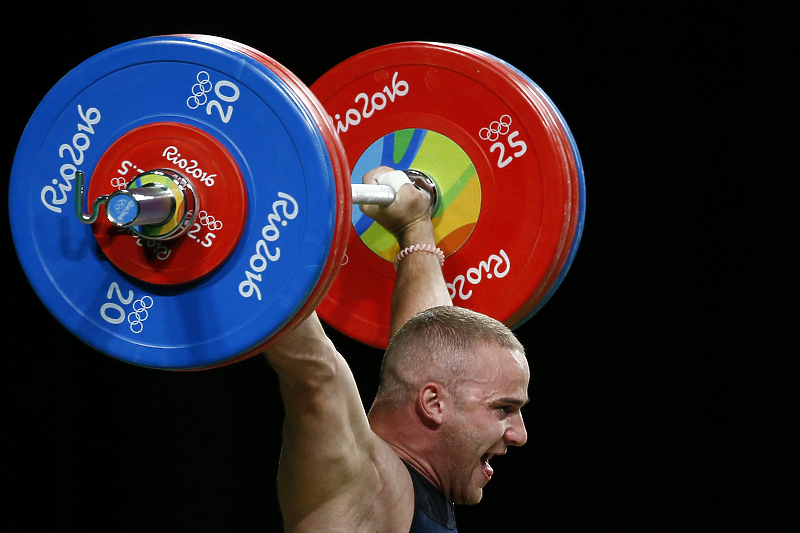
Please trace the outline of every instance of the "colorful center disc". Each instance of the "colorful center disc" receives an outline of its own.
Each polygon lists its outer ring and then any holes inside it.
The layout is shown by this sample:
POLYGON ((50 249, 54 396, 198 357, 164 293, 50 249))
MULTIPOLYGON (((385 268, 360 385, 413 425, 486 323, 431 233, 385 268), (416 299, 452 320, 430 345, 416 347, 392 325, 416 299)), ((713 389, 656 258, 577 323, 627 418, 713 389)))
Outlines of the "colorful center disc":
MULTIPOLYGON (((378 166, 418 170, 435 179, 440 200, 436 211, 433 215, 434 233, 439 247, 448 257, 456 252, 468 239, 479 218, 481 202, 480 180, 473 164, 464 150, 446 136, 433 131, 418 129, 406 129, 390 133, 376 141, 360 156, 353 169, 353 183, 360 183, 360 178, 370 170, 378 166)), ((352 220, 354 230, 369 249, 387 261, 393 261, 400 250, 395 238, 370 218, 362 213, 358 206, 354 206, 352 220)))

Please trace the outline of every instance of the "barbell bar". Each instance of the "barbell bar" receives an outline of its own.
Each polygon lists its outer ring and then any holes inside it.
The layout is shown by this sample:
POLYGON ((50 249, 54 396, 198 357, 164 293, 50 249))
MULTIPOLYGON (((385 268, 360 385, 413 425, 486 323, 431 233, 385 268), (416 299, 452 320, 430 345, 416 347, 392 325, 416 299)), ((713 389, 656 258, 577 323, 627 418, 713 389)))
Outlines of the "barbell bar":
MULTIPOLYGON (((95 223, 103 206, 107 219, 115 226, 121 228, 130 228, 134 234, 155 240, 167 240, 180 237, 190 229, 191 211, 185 211, 176 226, 165 232, 160 230, 175 214, 177 205, 196 201, 193 188, 181 186, 192 183, 179 172, 171 169, 154 169, 137 176, 126 188, 109 195, 101 195, 92 202, 91 214, 86 215, 83 210, 85 202, 85 173, 78 169, 75 173, 75 212, 79 221, 88 225, 95 223), (175 193, 168 187, 160 183, 149 183, 140 187, 130 186, 144 176, 161 175, 171 180, 179 187, 181 202, 176 201, 175 193), (139 231, 137 227, 156 228, 156 236, 150 236, 139 231)), ((412 169, 403 171, 392 171, 379 176, 378 184, 351 184, 352 204, 390 206, 395 200, 397 191, 404 183, 410 183, 428 196, 432 212, 437 208, 438 200, 435 183, 430 177, 421 172, 412 169)))

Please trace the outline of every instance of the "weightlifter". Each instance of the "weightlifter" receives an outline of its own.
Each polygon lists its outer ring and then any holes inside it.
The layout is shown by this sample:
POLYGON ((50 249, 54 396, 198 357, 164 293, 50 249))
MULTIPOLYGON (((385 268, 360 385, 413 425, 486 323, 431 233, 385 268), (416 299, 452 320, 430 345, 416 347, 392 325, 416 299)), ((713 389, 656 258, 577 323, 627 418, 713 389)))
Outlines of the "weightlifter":
MULTIPOLYGON (((505 454, 509 446, 522 446, 528 438, 520 410, 528 401, 529 369, 522 345, 504 325, 483 315, 452 306, 441 270, 442 255, 436 248, 426 193, 409 184, 400 187, 395 202, 388 206, 362 206, 363 211, 396 236, 401 248, 392 300, 391 341, 384 356, 378 393, 368 415, 363 408, 354 378, 346 362, 326 336, 315 313, 265 352, 268 361, 278 374, 286 413, 278 478, 279 498, 286 532, 319 532, 323 531, 423 533, 456 531, 453 504, 474 504, 481 500, 482 490, 492 476, 491 457, 505 454)), ((364 176, 363 183, 375 183, 378 176, 392 169, 381 167, 364 176)))

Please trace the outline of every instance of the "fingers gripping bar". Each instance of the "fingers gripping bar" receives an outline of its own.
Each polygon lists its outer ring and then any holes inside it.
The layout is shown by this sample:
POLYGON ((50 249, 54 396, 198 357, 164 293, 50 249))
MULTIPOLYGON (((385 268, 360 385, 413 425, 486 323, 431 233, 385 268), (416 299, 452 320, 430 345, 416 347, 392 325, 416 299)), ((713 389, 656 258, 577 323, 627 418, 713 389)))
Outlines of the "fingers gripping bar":
POLYGON ((435 184, 432 179, 422 172, 413 169, 404 171, 396 170, 382 174, 377 177, 377 184, 352 184, 353 204, 390 205, 394 201, 398 190, 406 183, 410 183, 427 194, 431 205, 431 212, 435 211, 438 204, 438 196, 435 184))

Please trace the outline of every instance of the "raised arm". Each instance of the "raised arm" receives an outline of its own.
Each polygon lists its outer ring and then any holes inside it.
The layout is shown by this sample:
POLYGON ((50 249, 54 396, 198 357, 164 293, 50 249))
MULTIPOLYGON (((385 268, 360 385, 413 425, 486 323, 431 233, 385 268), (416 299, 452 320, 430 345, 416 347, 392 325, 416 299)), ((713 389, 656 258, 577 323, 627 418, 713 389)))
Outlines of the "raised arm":
MULTIPOLYGON (((314 312, 265 351, 266 358, 279 375, 280 387, 286 413, 283 430, 283 442, 278 478, 278 492, 286 532, 380 530, 408 529, 413 512, 413 493, 410 476, 391 447, 372 432, 350 368, 325 334, 314 312)), ((399 264, 397 281, 392 298, 392 334, 414 315, 430 307, 451 304, 438 257, 430 253, 421 252, 408 255, 399 264)), ((403 185, 393 205, 366 212, 397 237, 402 248, 415 244, 435 245, 427 196, 412 185, 403 185)), ((365 176, 364 183, 372 183, 377 175, 390 169, 382 167, 365 176)))
POLYGON ((374 453, 374 436, 369 426, 353 376, 346 362, 326 336, 315 313, 265 351, 266 358, 279 375, 280 387, 286 413, 283 429, 283 439, 278 478, 278 493, 286 531, 320 530, 321 522, 329 522, 345 508, 354 509, 353 502, 364 501, 380 486, 371 466, 374 453))
MULTIPOLYGON (((438 306, 453 305, 442 274, 439 258, 434 254, 423 252, 416 252, 406 256, 398 263, 397 276, 392 296, 391 323, 391 332, 392 336, 412 317, 424 310, 438 306)), ((401 250, 413 245, 427 245, 436 246, 427 195, 409 183, 397 190, 397 199, 393 204, 386 206, 361 206, 364 213, 374 219, 397 238, 401 250)), ((365 184, 375 183, 379 175, 391 171, 389 167, 379 167, 366 174, 362 179, 365 184)))

